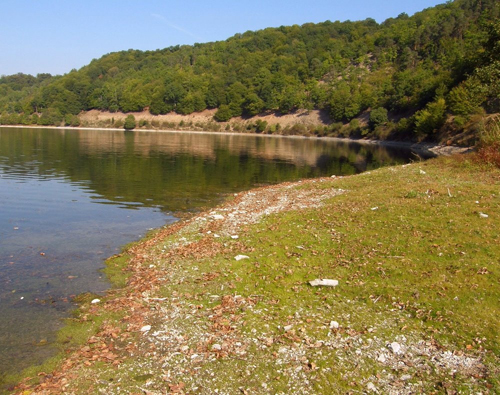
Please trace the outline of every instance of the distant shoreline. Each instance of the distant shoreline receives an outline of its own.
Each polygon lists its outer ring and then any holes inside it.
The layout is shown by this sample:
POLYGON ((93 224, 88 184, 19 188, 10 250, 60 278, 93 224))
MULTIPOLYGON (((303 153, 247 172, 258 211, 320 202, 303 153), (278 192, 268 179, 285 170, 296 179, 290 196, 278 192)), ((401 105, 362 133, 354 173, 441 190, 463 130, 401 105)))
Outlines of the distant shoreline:
MULTIPOLYGON (((205 134, 235 136, 251 136, 281 138, 304 139, 312 139, 353 143, 399 148, 406 148, 416 153, 427 157, 442 156, 467 153, 472 151, 473 147, 448 146, 435 143, 416 143, 404 141, 384 140, 373 140, 357 139, 338 137, 328 137, 308 136, 267 134, 235 132, 205 131, 177 130, 155 129, 133 129, 129 131, 138 132, 181 133, 192 134, 205 134)), ((21 128, 42 129, 65 130, 85 130, 108 131, 128 131, 122 128, 84 127, 56 126, 24 125, 0 125, 0 128, 21 128)))

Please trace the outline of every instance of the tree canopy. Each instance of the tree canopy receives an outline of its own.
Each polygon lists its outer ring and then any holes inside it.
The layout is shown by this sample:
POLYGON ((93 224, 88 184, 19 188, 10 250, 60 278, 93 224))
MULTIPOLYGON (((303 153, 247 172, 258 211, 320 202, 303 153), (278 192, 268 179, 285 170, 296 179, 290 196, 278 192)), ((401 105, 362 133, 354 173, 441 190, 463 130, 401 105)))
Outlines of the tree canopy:
POLYGON ((313 23, 245 32, 219 42, 171 47, 154 51, 127 50, 108 54, 62 76, 16 74, 0 77, 0 107, 2 123, 62 123, 66 116, 93 109, 115 112, 131 112, 149 109, 152 114, 163 114, 174 111, 180 114, 188 114, 206 109, 218 109, 215 120, 226 121, 235 116, 252 116, 267 112, 289 113, 299 109, 319 109, 327 111, 332 121, 346 123, 368 110, 376 108, 379 116, 386 110, 391 113, 416 114, 420 111, 420 125, 428 124, 421 119, 426 112, 444 110, 457 115, 467 116, 478 111, 499 111, 500 63, 499 53, 500 7, 496 0, 455 0, 420 12, 410 17, 404 13, 379 24, 374 20, 313 23))

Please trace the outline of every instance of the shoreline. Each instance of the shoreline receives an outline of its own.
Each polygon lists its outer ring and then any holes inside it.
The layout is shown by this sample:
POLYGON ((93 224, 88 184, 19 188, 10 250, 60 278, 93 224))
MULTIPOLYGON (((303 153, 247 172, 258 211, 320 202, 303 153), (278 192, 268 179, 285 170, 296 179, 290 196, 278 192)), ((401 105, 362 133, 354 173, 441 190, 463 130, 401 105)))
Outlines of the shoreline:
MULTIPOLYGON (((26 380, 17 387, 17 393, 34 389, 36 393, 53 394, 81 386, 94 376, 100 378, 97 386, 109 393, 123 393, 121 385, 131 389, 129 393, 146 389, 151 392, 196 393, 197 387, 226 391, 233 383, 228 380, 235 368, 245 370, 246 363, 257 364, 257 381, 240 374, 235 380, 248 393, 259 393, 261 382, 274 389, 282 375, 288 379, 288 393, 317 393, 306 384, 326 373, 326 384, 330 383, 327 369, 320 361, 341 355, 335 364, 349 379, 335 384, 352 385, 361 392, 372 382, 383 393, 389 393, 400 382, 410 382, 407 375, 420 377, 421 382, 410 381, 424 392, 448 375, 447 370, 459 371, 459 378, 475 388, 485 388, 484 377, 495 377, 494 362, 487 362, 487 352, 480 347, 476 352, 457 340, 448 344, 438 340, 422 329, 420 317, 410 318, 395 300, 404 300, 405 288, 387 296, 372 296, 378 287, 366 289, 377 276, 369 271, 365 279, 354 280, 349 276, 334 276, 327 264, 321 271, 342 281, 339 290, 316 289, 304 285, 303 279, 312 279, 323 259, 321 249, 310 243, 319 237, 313 227, 312 239, 292 239, 286 231, 285 248, 278 247, 286 256, 276 258, 282 267, 270 266, 273 261, 266 261, 274 235, 285 224, 289 230, 297 228, 296 219, 287 224, 279 214, 291 215, 305 209, 304 223, 310 224, 308 215, 323 208, 324 201, 338 201, 320 217, 330 223, 329 214, 338 218, 326 227, 334 226, 332 243, 341 236, 348 251, 347 232, 340 223, 346 215, 349 222, 361 215, 379 218, 387 210, 399 210, 385 201, 387 176, 397 177, 396 190, 390 193, 398 198, 408 189, 434 187, 433 206, 446 207, 462 196, 443 188, 449 185, 444 178, 434 186, 434 177, 443 173, 439 166, 427 162, 381 169, 366 175, 313 179, 258 188, 239 193, 221 205, 154 231, 107 262, 121 272, 125 266, 130 277, 125 287, 111 290, 97 303, 85 302, 80 317, 73 325, 84 325, 97 320, 97 327, 88 341, 65 356, 57 370, 37 373, 41 383, 32 387, 26 380), (374 202, 362 196, 374 181, 380 185, 374 202), (421 376, 427 370, 420 355, 428 355, 436 376, 421 376), (351 205, 354 198, 357 210, 336 213, 346 199, 351 205), (257 240, 269 236, 270 240, 254 250, 249 240, 257 240), (122 311, 125 316, 107 321, 99 317, 122 311), (262 222, 257 235, 248 235, 248 227, 262 222), (301 272, 300 281, 289 279, 291 269, 301 272), (314 265, 298 265, 293 262, 309 257, 314 265), (276 295, 281 288, 272 286, 276 281, 284 286, 286 294, 276 295), (249 255, 238 264, 233 257, 241 253, 249 255), (287 300, 294 300, 306 310, 287 304, 287 300), (270 223, 263 219, 269 214, 278 214, 270 223), (406 369, 400 370, 401 358, 409 362, 406 369), (245 273, 253 278, 245 288, 245 273), (191 374, 201 368, 207 376, 191 374), (383 305, 383 319, 375 315, 383 305), (354 343, 363 352, 359 353, 350 348, 354 343), (275 379, 266 375, 270 368, 276 375, 275 379), (129 370, 133 372, 132 380, 126 381, 127 374, 129 370), (351 360, 362 368, 352 370, 351 360), (371 373, 375 367, 378 373, 376 379, 371 373), (255 355, 263 355, 263 360, 253 359, 255 355), (295 299, 298 293, 307 301, 295 299)), ((393 256, 373 257, 373 273, 391 264, 397 271, 402 260, 415 263, 421 252, 418 248, 411 255, 393 256)), ((406 215, 420 215, 427 222, 427 214, 413 206, 419 202, 419 197, 405 200, 406 215)), ((461 180, 462 185, 454 188, 471 188, 464 201, 473 208, 476 203, 469 193, 476 188, 461 180)), ((392 226, 388 224, 390 238, 384 239, 374 238, 374 247, 379 249, 393 238, 392 226)), ((420 294, 430 290, 430 297, 434 299, 432 288, 421 284, 420 294)), ((363 260, 371 260, 362 246, 359 253, 363 260)), ((360 265, 351 269, 360 276, 360 265)), ((423 195, 423 205, 432 197, 423 195)), ((443 211, 455 219, 455 212, 443 211)), ((428 266, 419 269, 426 276, 428 266)))
POLYGON ((311 139, 333 141, 371 145, 377 145, 386 147, 401 148, 406 148, 419 155, 422 155, 428 158, 439 156, 447 156, 457 154, 465 154, 473 151, 475 147, 464 147, 452 145, 444 145, 436 143, 418 143, 405 141, 362 139, 357 139, 337 137, 329 137, 305 136, 293 135, 289 136, 283 135, 253 133, 231 132, 201 131, 179 130, 153 129, 138 129, 126 130, 122 128, 77 127, 57 126, 21 125, 0 125, 0 127, 11 128, 51 129, 56 130, 83 130, 137 132, 168 133, 202 134, 215 135, 238 136, 251 136, 281 138, 304 139, 311 139))
MULTIPOLYGON (((432 152, 430 150, 440 146, 436 144, 417 144, 406 142, 385 141, 367 140, 357 140, 345 138, 326 137, 322 137, 270 135, 250 133, 220 132, 198 131, 190 131, 178 130, 180 131, 168 130, 140 129, 133 130, 133 132, 149 132, 172 133, 200 134, 215 135, 240 136, 247 136, 270 137, 281 138, 304 139, 308 139, 334 141, 339 141, 348 143, 352 143, 372 145, 377 145, 395 147, 402 147, 410 149, 413 151, 420 149, 422 153, 432 152)), ((119 128, 109 128, 57 127, 47 127, 36 125, 38 126, 27 126, 36 129, 69 130, 87 130, 110 131, 127 132, 123 129, 119 128)), ((3 125, 0 127, 11 128, 25 128, 26 126, 18 125, 3 125)), ((145 239, 141 239, 136 243, 142 243, 145 239)), ((176 223, 180 222, 184 219, 180 218, 176 223)), ((441 153, 441 155, 447 155, 442 153, 441 153)), ((250 192, 252 190, 244 192, 250 192)))

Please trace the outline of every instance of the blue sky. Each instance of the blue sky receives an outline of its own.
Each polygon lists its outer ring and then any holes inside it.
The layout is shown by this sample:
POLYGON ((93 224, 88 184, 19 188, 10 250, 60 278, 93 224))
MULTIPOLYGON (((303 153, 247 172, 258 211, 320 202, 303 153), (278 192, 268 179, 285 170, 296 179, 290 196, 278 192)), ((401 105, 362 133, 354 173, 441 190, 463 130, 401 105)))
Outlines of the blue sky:
POLYGON ((360 20, 370 17, 380 22, 405 12, 411 15, 421 10, 445 2, 445 0, 386 0, 382 1, 356 0, 256 0, 252 1, 222 0, 201 1, 135 0, 2 0, 0 11, 2 19, 0 26, 0 75, 8 75, 21 72, 35 75, 39 73, 64 74, 87 64, 94 58, 98 58, 107 53, 129 49, 154 50, 170 46, 224 40, 237 33, 284 25, 303 24, 309 22, 360 20))

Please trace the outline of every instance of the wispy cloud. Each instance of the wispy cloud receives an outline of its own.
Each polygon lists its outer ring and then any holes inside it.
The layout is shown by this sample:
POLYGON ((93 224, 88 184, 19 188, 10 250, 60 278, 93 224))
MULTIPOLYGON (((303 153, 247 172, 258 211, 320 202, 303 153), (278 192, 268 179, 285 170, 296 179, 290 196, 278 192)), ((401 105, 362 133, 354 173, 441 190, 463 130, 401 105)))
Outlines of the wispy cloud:
POLYGON ((200 41, 204 40, 191 32, 179 26, 172 23, 166 18, 162 15, 153 13, 151 16, 156 19, 160 20, 163 22, 169 27, 187 35, 199 41, 200 41))

